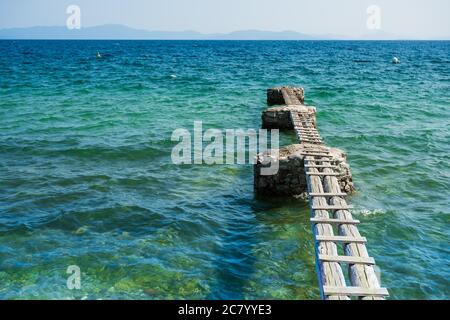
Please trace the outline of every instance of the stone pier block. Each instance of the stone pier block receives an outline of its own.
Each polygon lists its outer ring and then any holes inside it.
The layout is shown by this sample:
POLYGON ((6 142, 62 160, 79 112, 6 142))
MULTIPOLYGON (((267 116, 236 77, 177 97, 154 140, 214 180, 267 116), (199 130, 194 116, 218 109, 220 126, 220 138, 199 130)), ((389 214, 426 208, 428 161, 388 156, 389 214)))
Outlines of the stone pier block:
POLYGON ((300 105, 298 106, 285 106, 273 107, 263 111, 262 116, 262 128, 267 129, 294 130, 294 127, 291 118, 290 114, 292 111, 297 112, 307 112, 312 114, 314 121, 314 125, 316 125, 316 108, 311 106, 304 106, 300 105))
MULTIPOLYGON (((277 174, 269 176, 265 176, 261 175, 261 168, 268 166, 264 164, 264 157, 270 156, 267 153, 258 155, 257 163, 254 167, 254 188, 257 195, 290 196, 304 197, 307 192, 307 188, 306 177, 304 167, 304 160, 305 156, 301 154, 304 149, 312 146, 305 144, 296 144, 285 147, 279 150, 278 163, 279 161, 279 170, 277 174)), ((341 150, 333 148, 326 148, 330 153, 335 161, 338 168, 337 172, 341 174, 337 177, 342 191, 349 194, 355 191, 352 177, 349 166, 346 159, 346 154, 341 150)))
POLYGON ((284 88, 288 88, 292 89, 294 93, 301 103, 304 104, 304 99, 305 95, 304 90, 303 88, 291 87, 276 87, 267 90, 267 102, 269 106, 278 105, 282 105, 286 104, 281 90, 284 88))

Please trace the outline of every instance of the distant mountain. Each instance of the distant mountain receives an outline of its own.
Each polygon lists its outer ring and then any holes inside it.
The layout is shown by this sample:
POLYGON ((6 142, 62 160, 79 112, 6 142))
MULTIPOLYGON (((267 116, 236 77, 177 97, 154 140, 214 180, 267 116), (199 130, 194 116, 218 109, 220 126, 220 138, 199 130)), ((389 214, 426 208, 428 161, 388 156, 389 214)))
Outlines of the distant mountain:
POLYGON ((98 26, 71 30, 65 27, 39 27, 23 28, 1 29, 0 32, 0 39, 66 39, 70 40, 85 39, 112 39, 116 40, 121 39, 128 39, 132 40, 141 39, 200 39, 203 35, 197 32, 192 31, 176 32, 151 31, 135 29, 121 25, 104 25, 98 26))
POLYGON ((205 35, 204 37, 213 39, 222 40, 311 40, 315 37, 308 35, 292 31, 285 31, 277 32, 254 30, 246 30, 242 31, 237 31, 226 34, 205 35))
POLYGON ((251 30, 237 31, 228 33, 205 34, 194 31, 181 31, 177 32, 167 31, 149 31, 136 29, 121 25, 101 25, 103 26, 88 27, 77 30, 70 30, 62 26, 51 27, 47 26, 24 28, 20 28, 0 29, 0 39, 28 39, 85 40, 89 39, 120 40, 124 39, 127 40, 389 40, 406 39, 380 31, 374 31, 358 37, 348 37, 330 34, 324 35, 313 35, 305 34, 293 31, 283 31, 279 32, 269 31, 251 30))
POLYGON ((193 31, 172 32, 168 31, 151 31, 135 29, 121 25, 105 25, 93 27, 83 28, 77 30, 70 30, 65 27, 40 27, 22 28, 0 29, 0 39, 96 39, 129 39, 133 40, 137 39, 172 40, 303 40, 312 39, 314 37, 291 31, 276 32, 260 31, 256 30, 238 31, 226 34, 204 34, 193 31))

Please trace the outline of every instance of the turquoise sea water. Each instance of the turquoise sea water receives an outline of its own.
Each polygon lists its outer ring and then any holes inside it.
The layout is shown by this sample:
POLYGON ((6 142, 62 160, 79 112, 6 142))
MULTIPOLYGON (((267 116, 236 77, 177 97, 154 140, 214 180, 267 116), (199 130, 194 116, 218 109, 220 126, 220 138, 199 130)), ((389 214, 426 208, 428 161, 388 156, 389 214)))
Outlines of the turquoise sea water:
MULTIPOLYGON (((192 130, 194 119, 203 121, 205 129, 259 128, 261 112, 265 109, 265 89, 277 85, 305 86, 307 104, 317 106, 319 128, 327 144, 347 150, 358 193, 350 199, 362 224, 360 230, 368 239, 369 252, 378 262, 382 284, 389 289, 393 299, 449 299, 450 145, 450 42, 289 42, 55 41, 0 41, 0 298, 5 299, 255 299, 319 299, 307 203, 292 199, 256 199, 253 194, 253 166, 176 166, 171 163, 171 132, 179 127, 192 130), (68 291, 66 268, 77 264, 82 270, 81 290, 68 291), (401 57, 402 65, 390 64, 393 56, 401 57), (103 59, 95 59, 98 51, 103 54, 103 59)), ((295 142, 293 133, 284 133, 282 144, 295 142)))

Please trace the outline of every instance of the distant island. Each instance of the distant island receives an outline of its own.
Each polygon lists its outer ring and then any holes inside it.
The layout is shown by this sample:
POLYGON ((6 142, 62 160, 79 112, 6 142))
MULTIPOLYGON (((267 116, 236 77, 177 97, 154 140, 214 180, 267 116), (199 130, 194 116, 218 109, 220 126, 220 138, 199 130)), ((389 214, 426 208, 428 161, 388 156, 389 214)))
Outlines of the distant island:
MULTIPOLYGON (((40 39, 44 40, 48 39, 63 40, 166 40, 415 40, 401 37, 378 31, 370 33, 353 38, 339 35, 313 35, 301 33, 293 31, 282 31, 278 32, 274 31, 249 30, 237 31, 229 33, 220 33, 206 34, 194 31, 152 31, 136 29, 122 25, 102 25, 100 26, 88 27, 77 30, 70 30, 63 26, 55 26, 57 27, 46 26, 23 28, 18 28, 0 29, 0 39, 40 39)), ((442 39, 435 40, 448 40, 450 37, 442 39)))

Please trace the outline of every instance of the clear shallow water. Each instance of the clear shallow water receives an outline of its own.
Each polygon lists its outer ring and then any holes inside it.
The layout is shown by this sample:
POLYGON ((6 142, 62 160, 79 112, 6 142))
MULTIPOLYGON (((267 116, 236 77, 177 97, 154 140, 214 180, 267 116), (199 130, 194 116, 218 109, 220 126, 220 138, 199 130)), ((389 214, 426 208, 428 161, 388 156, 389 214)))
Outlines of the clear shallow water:
MULTIPOLYGON (((171 132, 179 127, 192 130, 193 120, 203 120, 205 128, 260 128, 261 111, 265 109, 265 89, 276 85, 291 84, 305 87, 308 104, 317 106, 319 128, 328 145, 347 150, 358 192, 350 201, 357 207, 356 216, 363 221, 361 232, 369 239, 369 251, 380 267, 382 284, 388 287, 394 299, 424 299, 449 298, 450 146, 450 42, 137 42, 115 41, 56 42, 0 41, 0 298, 177 299, 266 299, 318 299, 318 294, 307 205, 299 200, 254 199, 252 166, 176 166, 171 164, 171 132), (82 290, 74 292, 66 288, 66 270, 69 265, 79 265, 82 271, 82 290), (389 64, 394 54, 402 59, 402 65, 389 64), (95 59, 97 50, 105 54, 102 60, 95 59)), ((283 144, 294 141, 293 134, 284 134, 283 144)))

